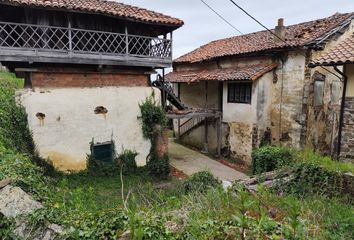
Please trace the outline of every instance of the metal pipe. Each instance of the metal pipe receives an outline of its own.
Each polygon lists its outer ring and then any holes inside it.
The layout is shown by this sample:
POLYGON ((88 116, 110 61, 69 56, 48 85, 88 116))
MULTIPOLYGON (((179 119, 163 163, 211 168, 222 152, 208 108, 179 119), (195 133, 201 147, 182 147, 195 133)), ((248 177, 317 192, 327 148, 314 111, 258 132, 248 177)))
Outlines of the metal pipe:
POLYGON ((339 126, 337 151, 337 158, 338 160, 341 152, 342 135, 342 131, 344 123, 344 118, 345 102, 347 86, 347 79, 348 79, 344 72, 340 71, 337 66, 334 66, 334 70, 338 73, 343 77, 343 90, 341 102, 340 115, 339 126))

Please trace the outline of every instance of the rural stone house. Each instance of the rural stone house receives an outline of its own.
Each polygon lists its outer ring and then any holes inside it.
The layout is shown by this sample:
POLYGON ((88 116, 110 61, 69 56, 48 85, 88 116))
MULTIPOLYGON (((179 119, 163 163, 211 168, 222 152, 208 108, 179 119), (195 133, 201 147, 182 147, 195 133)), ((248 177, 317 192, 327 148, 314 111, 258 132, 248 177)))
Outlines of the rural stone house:
POLYGON ((310 63, 310 66, 318 68, 318 66, 333 66, 335 71, 342 76, 344 88, 341 106, 341 119, 339 127, 339 147, 338 152, 341 160, 353 162, 354 160, 354 90, 354 35, 352 35, 340 42, 328 51, 310 63), (339 69, 340 65, 344 68, 339 69))
POLYGON ((92 154, 104 161, 111 161, 114 144, 118 153, 122 148, 136 150, 139 154, 136 161, 143 166, 150 147, 149 141, 143 139, 141 128, 139 104, 154 91, 150 85, 150 74, 156 70, 172 66, 172 32, 184 24, 181 20, 148 10, 112 1, 88 0, 59 0, 55 1, 35 0, 0 0, 0 58, 1 64, 25 79, 25 88, 18 93, 18 99, 27 111, 29 126, 32 131, 35 142, 41 155, 51 160, 57 168, 64 170, 80 170, 85 168, 87 154, 92 154))
MULTIPOLYGON (((213 41, 175 60, 173 66, 173 72, 167 75, 166 79, 174 84, 174 91, 184 104, 190 107, 206 109, 213 109, 222 112, 222 153, 243 161, 250 163, 251 150, 263 143, 269 142, 297 148, 310 147, 331 155, 335 156, 338 150, 338 129, 340 114, 340 102, 342 87, 341 75, 325 66, 312 69, 308 65, 311 61, 327 51, 334 45, 353 33, 353 13, 342 14, 337 13, 329 17, 289 26, 284 26, 284 19, 279 19, 278 24, 272 32, 264 31, 213 41)), ((202 147, 204 142, 209 143, 209 149, 213 151, 216 147, 215 141, 216 137, 215 124, 212 120, 208 121, 211 128, 208 133, 208 140, 204 140, 202 121, 186 120, 174 123, 176 131, 190 122, 194 122, 179 136, 182 142, 198 147, 202 147)))

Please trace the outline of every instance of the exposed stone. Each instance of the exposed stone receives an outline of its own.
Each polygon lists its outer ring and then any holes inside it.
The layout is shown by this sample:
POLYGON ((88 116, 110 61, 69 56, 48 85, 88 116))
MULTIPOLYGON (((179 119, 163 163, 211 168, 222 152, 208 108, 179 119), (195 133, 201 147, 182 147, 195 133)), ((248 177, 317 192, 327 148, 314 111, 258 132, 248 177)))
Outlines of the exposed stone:
POLYGON ((353 122, 354 116, 354 97, 347 97, 346 99, 344 117, 344 122, 342 130, 342 142, 340 158, 343 161, 350 162, 354 163, 354 148, 353 144, 354 140, 354 131, 353 133, 354 125, 354 120, 353 122))
POLYGON ((1 189, 0 190, 0 212, 6 217, 15 217, 19 215, 26 214, 27 214, 43 207, 39 202, 33 200, 33 198, 22 190, 21 188, 8 185, 7 186, 1 189))

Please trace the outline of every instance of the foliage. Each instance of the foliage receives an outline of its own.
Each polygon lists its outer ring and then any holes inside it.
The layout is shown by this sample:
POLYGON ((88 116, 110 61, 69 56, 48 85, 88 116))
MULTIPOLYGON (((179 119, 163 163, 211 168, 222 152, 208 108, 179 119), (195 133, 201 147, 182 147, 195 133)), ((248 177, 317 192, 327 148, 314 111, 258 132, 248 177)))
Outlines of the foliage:
POLYGON ((210 187, 216 187, 219 185, 219 181, 209 172, 207 171, 203 171, 194 174, 182 184, 185 191, 186 192, 203 192, 207 191, 210 187))
MULTIPOLYGON (((25 159, 27 157, 35 164, 42 168, 45 174, 53 176, 56 172, 52 165, 38 156, 32 136, 27 123, 27 115, 24 108, 16 102, 15 95, 15 91, 19 89, 23 84, 23 80, 17 78, 12 74, 4 72, 0 72, 0 153, 4 154, 11 158, 11 155, 17 155, 18 162, 23 160, 28 163, 25 159), (21 158, 17 153, 24 155, 21 158)), ((11 172, 9 167, 7 167, 7 173, 11 172)), ((15 167, 13 171, 16 171, 15 167)), ((26 174, 24 173, 26 178, 26 174)))
POLYGON ((353 183, 348 182, 344 180, 343 174, 338 172, 332 171, 317 164, 312 162, 300 162, 292 165, 290 169, 292 177, 284 182, 280 180, 277 184, 275 188, 278 191, 294 194, 298 196, 308 196, 321 195, 332 196, 347 195, 354 194, 346 189, 348 187, 353 187, 353 183), (349 186, 345 185, 349 183, 349 186))
POLYGON ((328 170, 328 171, 345 173, 349 173, 354 174, 354 164, 345 162, 335 161, 329 157, 328 156, 324 156, 317 153, 316 153, 312 150, 306 149, 308 150, 300 151, 296 156, 296 161, 299 162, 312 163, 322 167, 328 170))
POLYGON ((151 140, 155 137, 156 131, 160 131, 161 130, 155 128, 156 124, 157 125, 161 126, 161 129, 164 129, 167 125, 167 119, 165 115, 165 113, 163 109, 158 103, 155 97, 154 92, 150 97, 146 98, 146 99, 143 103, 139 105, 141 111, 142 117, 142 127, 143 135, 146 139, 150 139, 151 140))
POLYGON ((117 157, 119 165, 123 168, 122 169, 123 174, 127 175, 129 174, 133 174, 137 172, 137 164, 135 159, 138 154, 136 151, 128 150, 124 149, 117 157))
POLYGON ((147 163, 147 167, 151 175, 159 179, 167 179, 170 173, 170 168, 169 157, 166 153, 162 158, 159 158, 156 152, 157 151, 152 150, 150 153, 149 159, 147 163))
POLYGON ((119 175, 119 168, 118 159, 114 158, 113 160, 114 161, 110 163, 95 159, 91 154, 89 155, 87 155, 87 162, 86 160, 87 171, 90 175, 95 176, 115 176, 119 175))
POLYGON ((0 213, 0 239, 4 240, 8 240, 13 239, 12 233, 14 229, 14 225, 15 225, 13 220, 12 219, 8 219, 0 213))
POLYGON ((280 167, 288 164, 292 162, 293 156, 293 152, 290 150, 286 148, 280 147, 276 147, 267 145, 267 146, 262 147, 257 149, 252 152, 252 173, 255 174, 259 174, 265 172, 272 171, 280 167))
POLYGON ((147 166, 152 176, 162 179, 166 179, 170 172, 169 158, 167 154, 160 157, 157 151, 156 140, 159 134, 166 130, 167 124, 167 119, 164 111, 155 99, 154 92, 151 96, 146 99, 143 103, 139 105, 141 111, 142 117, 142 126, 143 136, 150 140, 151 146, 149 154, 147 161, 147 166))

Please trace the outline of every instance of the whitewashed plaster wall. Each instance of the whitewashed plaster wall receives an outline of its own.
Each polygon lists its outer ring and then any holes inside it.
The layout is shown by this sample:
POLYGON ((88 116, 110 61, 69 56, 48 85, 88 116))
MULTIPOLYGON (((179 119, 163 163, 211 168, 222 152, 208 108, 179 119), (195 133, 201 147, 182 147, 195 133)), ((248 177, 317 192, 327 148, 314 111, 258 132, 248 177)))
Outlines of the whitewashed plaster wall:
POLYGON ((141 127, 141 121, 137 117, 141 115, 139 107, 139 103, 143 102, 154 90, 149 87, 106 87, 102 88, 73 88, 51 89, 24 89, 18 92, 20 103, 25 107, 28 114, 28 118, 29 126, 32 131, 35 142, 42 157, 49 158, 58 169, 63 170, 81 170, 86 168, 86 157, 90 152, 90 143, 93 138, 95 142, 105 142, 113 139, 115 143, 117 154, 121 151, 123 146, 126 149, 136 150, 139 154, 136 159, 138 165, 145 165, 150 146, 149 141, 143 138, 141 127), (95 114, 94 111, 97 106, 103 106, 108 110, 108 114, 95 114), (36 116, 38 112, 45 114, 45 118, 42 124, 36 116))

